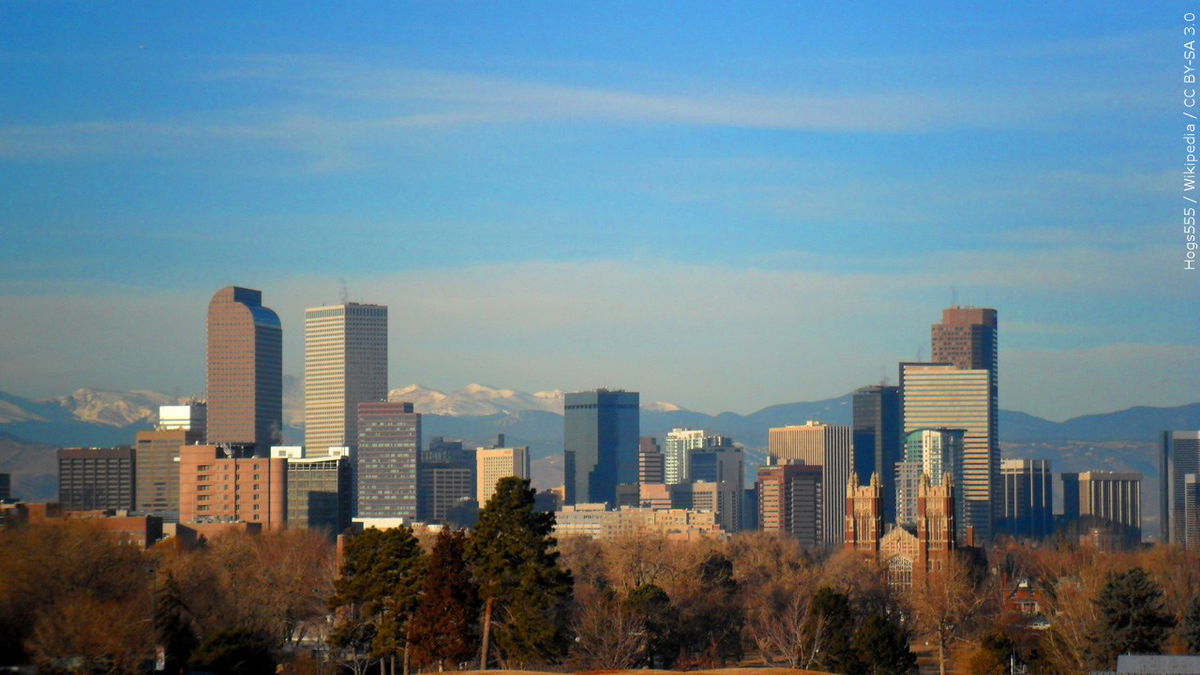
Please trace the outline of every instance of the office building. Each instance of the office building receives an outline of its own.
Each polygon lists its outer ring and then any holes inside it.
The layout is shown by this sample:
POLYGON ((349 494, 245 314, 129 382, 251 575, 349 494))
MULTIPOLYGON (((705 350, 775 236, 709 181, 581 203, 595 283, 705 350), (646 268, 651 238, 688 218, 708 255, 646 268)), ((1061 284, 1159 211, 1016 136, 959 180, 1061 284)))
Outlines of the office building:
POLYGON ((358 404, 358 442, 353 455, 357 485, 357 502, 355 516, 362 518, 403 518, 410 522, 416 520, 418 507, 417 486, 419 471, 419 451, 421 443, 421 414, 413 412, 413 404, 409 402, 364 402, 358 404))
POLYGON ((1162 531, 1161 537, 1162 541, 1192 548, 1200 547, 1200 541, 1189 541, 1185 520, 1186 501, 1185 478, 1187 474, 1200 474, 1200 430, 1162 431, 1160 442, 1159 472, 1160 488, 1160 519, 1162 531))
POLYGON ((877 475, 883 485, 883 516, 885 522, 891 523, 896 521, 896 491, 891 483, 895 474, 895 464, 901 460, 901 421, 899 387, 880 384, 861 388, 854 392, 852 399, 852 422, 854 458, 854 469, 860 481, 868 483, 873 475, 877 475))
POLYGON ((689 465, 688 456, 691 451, 705 448, 731 446, 730 440, 722 435, 696 429, 676 428, 667 434, 664 440, 664 474, 665 482, 669 484, 684 483, 692 479, 688 472, 689 465))
POLYGON ((730 445, 712 446, 688 451, 688 470, 689 482, 705 481, 717 485, 719 503, 718 508, 719 520, 722 527, 727 533, 736 533, 742 529, 742 503, 744 487, 744 454, 741 448, 730 445))
POLYGON ((440 436, 431 438, 427 450, 420 458, 420 475, 418 495, 418 517, 423 523, 445 523, 452 509, 476 500, 477 483, 475 449, 464 449, 462 441, 444 439, 440 436))
POLYGON ((1002 533, 1015 537, 1043 538, 1053 533, 1053 502, 1052 477, 1049 459, 1007 459, 1001 463, 1004 513, 997 529, 1002 533))
POLYGON ((822 467, 787 461, 783 463, 759 467, 757 474, 758 520, 759 529, 768 532, 784 532, 796 537, 805 549, 815 549, 823 544, 822 527, 822 467))
POLYGON ((1183 531, 1184 538, 1180 545, 1190 550, 1200 550, 1200 474, 1188 473, 1184 478, 1183 531))
POLYGON ((62 448, 57 451, 59 502, 64 510, 72 511, 113 509, 118 510, 132 510, 135 504, 135 457, 133 449, 129 447, 108 448, 62 448))
POLYGON ((932 362, 948 363, 961 370, 987 370, 997 373, 998 353, 998 330, 996 309, 954 306, 943 310, 942 323, 932 325, 932 362))
POLYGON ((156 516, 167 522, 177 522, 179 517, 179 459, 181 446, 203 442, 203 432, 182 428, 163 429, 160 424, 158 429, 136 432, 134 448, 137 469, 136 476, 136 510, 156 516))
POLYGON ((11 486, 11 477, 9 473, 0 473, 0 502, 12 499, 11 486))
MULTIPOLYGON (((528 446, 506 447, 478 448, 476 452, 477 498, 482 508, 495 493, 497 482, 506 477, 530 478, 530 458, 528 446)), ((503 443, 502 438, 499 443, 503 443)))
POLYGON ((183 523, 202 522, 221 523, 242 522, 256 524, 267 529, 279 529, 285 527, 287 520, 287 460, 282 458, 258 457, 248 446, 184 445, 180 449, 179 521, 183 523))
POLYGON ((639 442, 638 467, 638 482, 643 484, 648 483, 665 483, 665 457, 654 437, 640 437, 639 442))
POLYGON ((280 444, 282 428, 282 343, 281 324, 275 312, 262 305, 262 293, 257 290, 230 286, 215 292, 208 309, 207 334, 207 443, 253 445, 261 456, 266 456, 271 446, 280 444))
POLYGON ((900 363, 903 430, 906 435, 920 429, 931 428, 962 429, 963 433, 962 481, 955 485, 956 493, 961 492, 960 502, 965 508, 957 515, 960 533, 973 526, 976 537, 988 540, 992 535, 994 522, 1001 514, 999 471, 999 446, 997 432, 997 413, 993 371, 981 369, 961 370, 950 364, 924 363, 900 363))
POLYGON ((193 401, 188 403, 179 405, 160 406, 157 423, 155 429, 161 431, 182 430, 194 432, 203 440, 206 436, 207 430, 207 403, 193 401))
POLYGON ((288 527, 300 527, 323 530, 332 536, 342 533, 350 526, 352 514, 352 492, 349 449, 345 447, 333 447, 309 456, 304 447, 272 447, 271 457, 286 459, 286 495, 288 527))
POLYGON ((305 445, 309 448, 318 448, 351 446, 357 441, 357 407, 359 403, 387 400, 387 306, 371 304, 347 303, 343 305, 308 308, 305 312, 305 384, 304 393, 305 445))
POLYGON ((616 485, 636 483, 638 479, 639 415, 639 393, 617 390, 598 389, 591 391, 565 394, 564 415, 564 461, 565 503, 606 503, 613 506, 616 502, 616 485))
POLYGON ((722 538, 726 536, 716 521, 714 512, 708 511, 693 511, 686 509, 658 509, 625 507, 615 510, 608 509, 605 504, 579 504, 564 506, 555 513, 554 537, 580 536, 601 540, 642 536, 649 534, 658 535, 670 540, 688 541, 706 537, 722 538))
POLYGON ((842 544, 844 528, 846 485, 852 470, 852 435, 850 427, 809 421, 804 425, 770 428, 768 451, 771 463, 778 463, 783 460, 800 461, 808 465, 822 467, 822 539, 826 546, 836 547, 842 544))
MULTIPOLYGON (((950 474, 953 485, 963 484, 963 461, 965 432, 960 429, 937 428, 933 429, 916 429, 904 435, 904 461, 899 464, 896 475, 897 523, 915 525, 917 516, 916 502, 921 475, 927 475, 934 485, 941 484, 944 474, 950 474)), ((962 491, 956 491, 956 512, 961 513, 966 509, 962 491)), ((958 536, 964 538, 966 523, 958 519, 958 536)))
POLYGON ((1085 528, 1091 525, 1108 528, 1124 540, 1125 546, 1135 546, 1141 542, 1141 473, 1121 473, 1105 471, 1092 471, 1079 473, 1062 473, 1064 516, 1064 522, 1082 524, 1085 528))

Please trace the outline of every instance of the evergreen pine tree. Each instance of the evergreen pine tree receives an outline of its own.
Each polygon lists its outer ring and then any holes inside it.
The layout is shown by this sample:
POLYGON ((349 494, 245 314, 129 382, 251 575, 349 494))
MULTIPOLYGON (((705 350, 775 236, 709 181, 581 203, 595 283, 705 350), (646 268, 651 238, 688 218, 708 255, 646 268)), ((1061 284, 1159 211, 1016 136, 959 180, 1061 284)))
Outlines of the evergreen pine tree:
POLYGON ((669 597, 659 586, 652 584, 644 584, 629 591, 626 601, 627 605, 644 624, 646 633, 646 643, 645 652, 639 665, 651 668, 670 668, 679 652, 679 639, 677 627, 679 616, 678 610, 673 606, 669 597))
POLYGON ((1190 654, 1200 654, 1200 597, 1196 597, 1190 602, 1182 623, 1183 633, 1183 637, 1190 654))
POLYGON ((352 648, 366 636, 371 638, 371 650, 373 658, 395 658, 405 646, 409 618, 416 611, 424 568, 424 555, 410 528, 404 526, 385 530, 370 528, 349 540, 345 548, 341 575, 335 581, 335 594, 330 601, 330 606, 339 616, 330 639, 335 645, 352 648))
POLYGON ((445 528, 440 532, 432 550, 418 609, 412 620, 411 634, 413 664, 419 668, 436 665, 441 669, 453 669, 477 655, 479 648, 479 628, 480 602, 477 585, 472 577, 466 561, 466 538, 462 531, 445 528))
POLYGON ((1099 616, 1091 637, 1091 657, 1102 670, 1114 667, 1117 655, 1128 653, 1156 654, 1161 652, 1162 646, 1176 622, 1174 617, 1165 610, 1162 588, 1141 568, 1135 567, 1123 573, 1111 574, 1096 600, 1099 616))
POLYGON ((548 663, 562 659, 569 645, 568 612, 572 594, 572 576, 559 562, 559 554, 553 550, 556 542, 551 535, 554 525, 554 514, 534 510, 534 493, 527 479, 508 477, 497 482, 496 492, 480 512, 479 521, 468 537, 468 556, 483 599, 493 598, 491 638, 494 648, 491 652, 511 665, 520 666, 532 663, 548 663))
POLYGON ((855 618, 848 596, 829 587, 821 587, 812 599, 812 614, 805 632, 820 640, 822 646, 818 655, 817 664, 834 672, 845 673, 856 673, 864 671, 864 667, 852 642, 854 631, 855 618))
POLYGON ((197 638, 188 615, 188 609, 183 599, 183 594, 173 574, 169 572, 162 588, 156 593, 154 613, 154 623, 160 643, 164 649, 166 658, 165 673, 182 673, 198 643, 197 638))
POLYGON ((860 662, 864 665, 869 673, 881 675, 912 672, 917 666, 916 657, 909 648, 909 635, 907 630, 881 613, 871 613, 862 623, 861 627, 854 634, 852 641, 860 662))

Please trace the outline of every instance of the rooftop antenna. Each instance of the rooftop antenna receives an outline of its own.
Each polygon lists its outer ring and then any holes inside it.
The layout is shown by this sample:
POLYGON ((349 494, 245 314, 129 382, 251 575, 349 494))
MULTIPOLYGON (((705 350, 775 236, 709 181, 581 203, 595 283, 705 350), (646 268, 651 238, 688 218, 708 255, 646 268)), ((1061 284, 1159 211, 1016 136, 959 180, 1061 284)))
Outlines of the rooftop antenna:
POLYGON ((340 304, 347 304, 349 295, 346 281, 342 278, 337 278, 340 285, 340 291, 339 296, 340 304))
POLYGON ((924 343, 920 343, 918 347, 916 358, 916 362, 923 362, 924 350, 924 343))
POLYGON ((952 286, 952 298, 951 307, 958 307, 958 291, 956 286, 952 286))

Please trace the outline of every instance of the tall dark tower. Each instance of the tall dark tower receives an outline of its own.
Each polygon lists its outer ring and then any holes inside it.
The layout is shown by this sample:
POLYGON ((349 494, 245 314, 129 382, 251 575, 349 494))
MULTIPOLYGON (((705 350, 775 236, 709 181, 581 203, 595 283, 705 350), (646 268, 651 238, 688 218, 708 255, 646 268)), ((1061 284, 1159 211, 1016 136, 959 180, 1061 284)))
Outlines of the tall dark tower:
POLYGON ((896 523, 896 499, 895 466, 901 459, 901 429, 900 392, 898 386, 874 385, 858 389, 853 396, 853 426, 854 470, 862 484, 869 484, 872 476, 877 475, 883 487, 883 518, 885 523, 896 523))
POLYGON ((564 433, 565 504, 604 502, 616 506, 616 485, 638 483, 638 457, 640 417, 638 392, 598 389, 593 391, 569 393, 565 396, 564 433))
POLYGON ((253 444, 257 453, 265 457, 271 445, 280 443, 282 426, 282 346, 281 325, 277 315, 261 303, 262 291, 232 286, 217 291, 210 302, 207 319, 207 439, 210 444, 253 444))

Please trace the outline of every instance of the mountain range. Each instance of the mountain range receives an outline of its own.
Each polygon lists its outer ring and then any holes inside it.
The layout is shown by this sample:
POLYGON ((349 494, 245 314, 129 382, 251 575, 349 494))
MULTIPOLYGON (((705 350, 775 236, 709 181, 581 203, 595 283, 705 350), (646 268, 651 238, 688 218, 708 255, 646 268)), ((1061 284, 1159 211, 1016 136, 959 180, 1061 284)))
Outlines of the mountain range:
MULTIPOLYGON (((138 430, 151 428, 157 417, 157 406, 186 400, 179 397, 147 390, 124 392, 80 388, 68 395, 36 400, 0 392, 0 471, 13 473, 14 492, 29 499, 53 499, 54 491, 53 447, 74 445, 99 446, 130 444, 138 430)), ((1146 477, 1147 517, 1151 519, 1157 493, 1155 447, 1161 429, 1200 429, 1199 402, 1173 407, 1136 407, 1109 413, 1087 415, 1056 422, 1018 411, 1000 410, 999 426, 1003 457, 1050 457, 1056 471, 1098 469, 1141 471, 1146 477)), ((489 445, 498 433, 505 433, 507 445, 530 445, 535 482, 547 487, 561 481, 562 417, 564 392, 557 390, 528 393, 476 384, 448 393, 414 384, 389 391, 389 399, 410 401, 423 416, 423 435, 426 440, 434 436, 463 439, 468 445, 489 445)), ((747 474, 763 459, 769 428, 813 420, 848 425, 852 416, 851 394, 825 400, 774 405, 746 415, 729 412, 710 415, 662 401, 641 406, 641 435, 661 438, 674 427, 704 428, 730 437, 747 448, 747 474)), ((286 377, 284 387, 285 441, 302 443, 303 391, 298 378, 286 377)))

